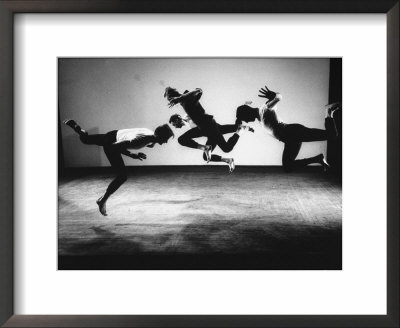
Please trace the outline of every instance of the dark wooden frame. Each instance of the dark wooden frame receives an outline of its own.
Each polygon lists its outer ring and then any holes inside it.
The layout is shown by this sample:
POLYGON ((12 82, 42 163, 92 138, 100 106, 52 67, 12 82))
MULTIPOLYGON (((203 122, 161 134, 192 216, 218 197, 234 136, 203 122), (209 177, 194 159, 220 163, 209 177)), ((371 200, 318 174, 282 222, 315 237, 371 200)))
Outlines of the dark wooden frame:
POLYGON ((198 1, 178 0, 7 0, 0 0, 0 108, 1 112, 0 129, 0 214, 0 323, 7 327, 191 327, 399 327, 399 172, 399 0, 204 0, 198 1), (13 306, 13 140, 13 13, 64 13, 295 13, 385 13, 387 18, 387 154, 387 264, 387 315, 351 316, 225 316, 155 316, 86 316, 66 315, 58 316, 42 315, 38 316, 14 315, 13 306))

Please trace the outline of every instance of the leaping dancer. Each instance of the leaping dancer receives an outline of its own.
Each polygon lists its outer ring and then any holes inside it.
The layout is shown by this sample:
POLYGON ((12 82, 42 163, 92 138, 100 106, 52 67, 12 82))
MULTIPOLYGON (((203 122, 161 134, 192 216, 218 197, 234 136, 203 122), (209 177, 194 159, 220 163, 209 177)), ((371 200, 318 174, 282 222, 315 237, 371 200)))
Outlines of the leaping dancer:
POLYGON ((72 119, 66 119, 63 123, 72 128, 79 136, 81 141, 85 144, 102 146, 105 153, 110 163, 116 174, 116 176, 109 185, 104 194, 96 202, 102 215, 107 216, 106 203, 108 199, 127 179, 127 171, 121 154, 141 161, 146 159, 146 155, 140 152, 136 154, 129 151, 129 149, 140 149, 144 147, 152 147, 157 143, 161 145, 168 142, 169 138, 174 135, 170 127, 166 124, 159 126, 154 131, 144 128, 134 128, 130 129, 114 130, 104 134, 100 134, 90 135, 84 130, 72 119))
POLYGON ((201 136, 205 136, 210 140, 210 144, 202 145, 193 140, 194 136, 185 137, 181 139, 181 145, 191 148, 203 150, 207 162, 211 161, 211 153, 213 149, 212 145, 214 144, 220 147, 221 150, 226 153, 231 152, 238 141, 240 132, 248 129, 248 127, 240 124, 235 126, 234 134, 226 141, 221 130, 221 125, 217 124, 213 116, 206 113, 199 101, 202 95, 202 90, 198 88, 190 92, 186 91, 183 95, 174 88, 168 87, 165 90, 164 96, 169 102, 169 107, 171 108, 177 104, 181 105, 188 116, 202 134, 201 136))
POLYGON ((259 90, 259 97, 268 99, 264 106, 260 109, 244 105, 238 107, 236 115, 237 119, 237 123, 246 122, 252 122, 256 120, 261 121, 265 127, 273 137, 284 143, 284 148, 282 158, 283 169, 288 172, 313 163, 317 163, 324 167, 325 171, 329 169, 329 165, 326 161, 322 153, 313 157, 296 160, 296 158, 301 148, 302 142, 306 142, 323 141, 328 139, 337 137, 337 133, 334 121, 332 117, 334 110, 338 108, 336 103, 328 108, 327 116, 325 120, 325 124, 326 130, 311 128, 306 127, 300 124, 287 124, 280 120, 276 112, 277 104, 282 98, 281 94, 270 90, 266 87, 259 90))
MULTIPOLYGON (((189 116, 182 118, 179 114, 175 114, 170 117, 169 122, 176 128, 181 128, 185 126, 191 128, 183 134, 178 138, 178 142, 182 145, 185 146, 192 143, 193 139, 207 136, 202 132, 200 128, 196 126, 189 116)), ((212 154, 209 162, 223 162, 228 164, 230 174, 235 168, 235 163, 233 158, 226 158, 216 154, 212 154)), ((221 125, 217 124, 219 131, 223 134, 233 133, 237 132, 238 127, 236 124, 226 125, 221 125)), ((212 138, 208 138, 206 142, 206 146, 209 145, 211 146, 211 151, 213 151, 217 145, 216 141, 212 138)), ((206 162, 207 160, 205 152, 203 155, 203 158, 206 162)), ((252 128, 247 127, 250 131, 255 132, 252 128)))

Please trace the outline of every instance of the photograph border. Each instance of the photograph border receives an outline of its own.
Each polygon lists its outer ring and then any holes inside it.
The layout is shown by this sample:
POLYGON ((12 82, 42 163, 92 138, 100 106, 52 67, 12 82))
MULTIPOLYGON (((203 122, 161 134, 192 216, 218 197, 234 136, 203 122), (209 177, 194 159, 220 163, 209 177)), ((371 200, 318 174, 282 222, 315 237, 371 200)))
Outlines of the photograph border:
POLYGON ((2 117, 0 121, 0 144, 2 148, 2 155, 0 159, 0 201, 2 212, 0 223, 0 325, 7 327, 201 327, 363 327, 399 327, 399 205, 399 103, 399 0, 273 0, 223 0, 219 1, 209 0, 198 1, 170 0, 97 0, 88 1, 66 0, 0 0, 0 105, 2 117), (217 13, 379 13, 386 14, 387 20, 387 315, 257 315, 243 316, 215 315, 211 316, 203 315, 126 315, 120 316, 100 315, 14 315, 13 227, 14 199, 13 162, 14 150, 13 143, 14 123, 13 100, 13 45, 14 15, 19 13, 202 13, 206 14, 217 13))

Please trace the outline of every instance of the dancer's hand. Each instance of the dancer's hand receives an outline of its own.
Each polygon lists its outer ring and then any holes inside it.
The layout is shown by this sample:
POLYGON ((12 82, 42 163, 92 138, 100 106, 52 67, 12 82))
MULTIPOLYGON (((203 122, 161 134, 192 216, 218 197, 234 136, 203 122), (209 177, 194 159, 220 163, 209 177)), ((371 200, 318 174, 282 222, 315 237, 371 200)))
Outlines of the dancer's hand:
POLYGON ((262 98, 267 98, 265 99, 271 100, 275 98, 276 94, 276 93, 270 90, 269 90, 267 86, 264 87, 266 88, 262 88, 259 90, 260 94, 258 96, 262 98))
POLYGON ((180 97, 174 97, 176 98, 172 98, 169 103, 168 106, 170 108, 171 108, 180 102, 180 97))
POLYGON ((141 161, 147 158, 146 154, 140 152, 140 153, 137 154, 139 160, 141 160, 141 161))
POLYGON ((143 153, 140 153, 136 154, 130 154, 133 156, 131 156, 132 158, 141 160, 141 161, 147 158, 147 156, 143 153))

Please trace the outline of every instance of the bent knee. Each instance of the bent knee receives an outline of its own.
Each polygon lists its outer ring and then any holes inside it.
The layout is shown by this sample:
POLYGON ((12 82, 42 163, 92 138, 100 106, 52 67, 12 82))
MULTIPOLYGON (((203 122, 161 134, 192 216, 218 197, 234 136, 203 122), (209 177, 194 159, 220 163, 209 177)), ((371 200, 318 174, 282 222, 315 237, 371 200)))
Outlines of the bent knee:
POLYGON ((180 145, 184 146, 185 144, 185 138, 181 138, 183 137, 181 135, 177 140, 180 145))
POLYGON ((222 148, 221 145, 219 145, 219 147, 224 153, 228 153, 232 151, 233 147, 229 146, 222 145, 222 148))

